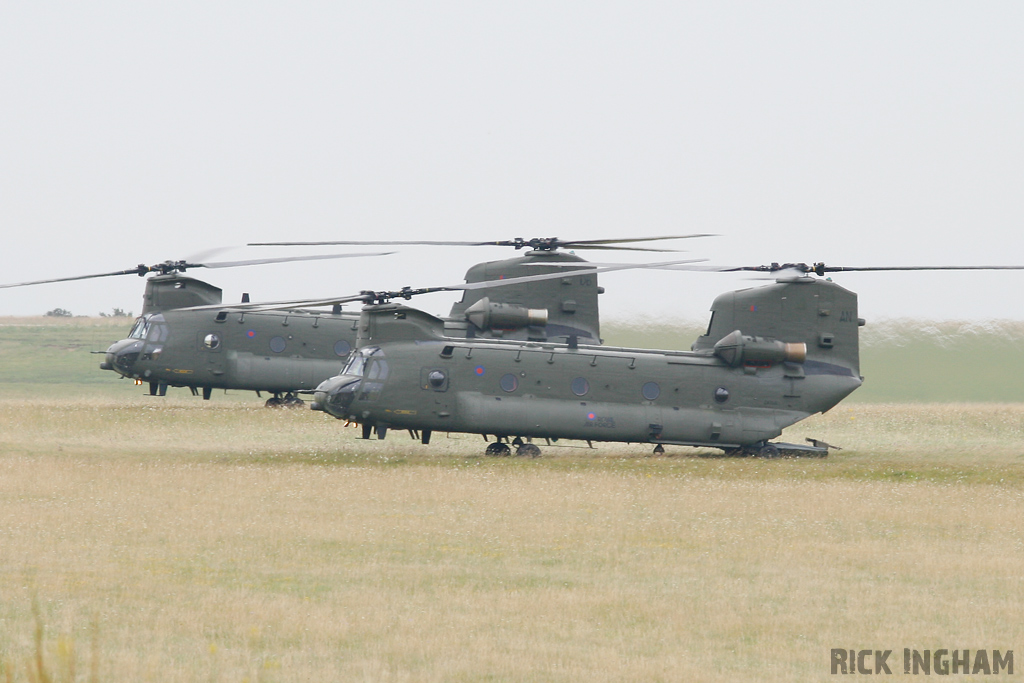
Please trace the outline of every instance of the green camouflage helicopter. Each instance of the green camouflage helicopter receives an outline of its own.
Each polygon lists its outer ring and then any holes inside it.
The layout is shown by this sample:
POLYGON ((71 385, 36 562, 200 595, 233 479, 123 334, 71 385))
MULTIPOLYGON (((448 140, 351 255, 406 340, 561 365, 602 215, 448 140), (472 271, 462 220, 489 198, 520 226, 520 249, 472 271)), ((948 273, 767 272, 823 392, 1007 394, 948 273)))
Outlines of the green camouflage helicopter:
MULTIPOLYGON (((144 276, 156 273, 146 281, 142 313, 135 321, 127 338, 114 343, 105 353, 101 369, 112 370, 141 384, 148 383, 151 395, 165 396, 168 386, 189 387, 195 396, 201 389, 204 398, 209 399, 214 386, 268 391, 274 395, 269 401, 270 406, 285 404, 290 391, 303 386, 295 381, 296 372, 292 359, 277 358, 263 366, 256 364, 236 382, 214 382, 224 371, 225 345, 221 344, 212 324, 214 317, 207 311, 196 311, 195 306, 221 305, 222 293, 221 288, 182 274, 191 269, 204 268, 214 269, 293 262, 387 255, 394 252, 380 252, 305 256, 216 262, 191 260, 167 261, 153 265, 142 264, 126 270, 2 285, 0 289, 126 275, 144 276)), ((318 365, 306 380, 305 386, 312 387, 325 376, 336 372, 340 360, 349 354, 355 339, 354 326, 359 314, 352 313, 327 316, 315 313, 323 322, 313 322, 316 328, 342 329, 330 334, 344 343, 328 349, 333 359, 329 364, 317 363, 317 358, 309 358, 310 365, 318 365), (319 378, 311 378, 315 371, 319 378)), ((275 316, 275 320, 249 325, 247 330, 252 338, 265 331, 268 323, 277 322, 275 329, 281 329, 281 319, 275 316)), ((322 334, 310 340, 311 345, 321 341, 322 334)), ((267 335, 272 347, 275 343, 271 335, 267 335)), ((319 350, 314 344, 312 354, 319 350)))
MULTIPOLYGON (((358 314, 334 306, 332 312, 305 310, 297 306, 287 310, 249 310, 222 303, 221 289, 182 274, 192 268, 218 268, 363 255, 359 253, 210 263, 175 261, 114 272, 4 285, 8 287, 121 275, 159 273, 147 280, 142 313, 126 338, 111 344, 100 367, 149 386, 150 395, 165 396, 168 386, 185 387, 209 400, 215 388, 271 393, 267 406, 303 406, 297 392, 309 391, 336 373, 356 343, 358 314)), ((622 249, 646 251, 672 251, 618 246, 624 242, 643 242, 694 237, 687 236, 571 241, 552 238, 475 243, 532 248, 525 257, 475 265, 466 275, 467 282, 480 283, 502 279, 501 287, 482 286, 468 291, 445 322, 446 333, 452 336, 514 338, 542 341, 581 338, 600 344, 597 297, 601 290, 594 275, 572 276, 564 270, 588 266, 582 258, 558 249, 622 249), (524 285, 517 278, 538 273, 557 273, 561 275, 524 285)))
POLYGON ((667 444, 722 449, 727 453, 774 457, 784 452, 826 456, 830 445, 810 439, 808 444, 774 443, 783 429, 814 414, 826 412, 861 385, 858 333, 865 321, 859 317, 856 295, 822 276, 840 271, 1022 269, 1018 266, 890 267, 842 268, 819 263, 697 269, 764 272, 776 280, 773 284, 727 293, 715 299, 708 328, 688 352, 606 347, 586 344, 461 338, 449 336, 441 319, 391 301, 420 291, 366 293, 342 300, 363 301, 357 346, 341 374, 318 385, 312 408, 361 425, 364 438, 384 438, 390 429, 408 430, 426 445, 434 431, 474 433, 493 437, 485 452, 491 455, 540 455, 535 439, 653 443, 658 454, 667 444))

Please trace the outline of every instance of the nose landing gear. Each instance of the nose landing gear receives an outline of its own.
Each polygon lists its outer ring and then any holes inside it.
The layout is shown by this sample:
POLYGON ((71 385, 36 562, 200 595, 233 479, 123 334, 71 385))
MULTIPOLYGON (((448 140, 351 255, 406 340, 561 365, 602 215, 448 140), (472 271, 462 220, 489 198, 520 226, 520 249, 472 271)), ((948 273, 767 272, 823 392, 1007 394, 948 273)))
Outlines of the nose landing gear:
POLYGON ((519 457, 540 457, 541 451, 539 447, 531 442, 525 441, 520 437, 517 437, 508 443, 501 440, 508 437, 498 437, 495 442, 489 443, 485 451, 485 455, 502 457, 512 455, 512 447, 515 447, 515 455, 519 457))
POLYGON ((294 408, 303 407, 306 403, 292 392, 288 392, 282 396, 281 392, 275 392, 272 397, 265 402, 265 407, 272 408, 277 408, 281 407, 294 408))

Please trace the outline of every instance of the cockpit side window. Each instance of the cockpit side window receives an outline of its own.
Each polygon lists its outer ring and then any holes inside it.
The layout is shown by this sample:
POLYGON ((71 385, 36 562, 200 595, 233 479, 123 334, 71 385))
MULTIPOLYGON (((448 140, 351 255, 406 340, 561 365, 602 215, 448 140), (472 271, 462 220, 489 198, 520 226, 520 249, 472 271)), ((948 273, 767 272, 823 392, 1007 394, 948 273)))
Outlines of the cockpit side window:
POLYGON ((151 318, 148 324, 146 337, 149 342, 156 343, 161 343, 166 341, 168 336, 168 326, 164 320, 163 316, 158 315, 151 318))
POLYGON ((144 339, 148 331, 149 323, 148 319, 144 317, 140 317, 136 319, 128 338, 139 339, 144 339))
POLYGON ((374 359, 371 364, 367 375, 367 379, 383 381, 387 379, 388 373, 388 364, 386 360, 382 359, 374 359))
POLYGON ((365 358, 358 353, 354 353, 349 360, 344 369, 342 374, 362 376, 365 363, 365 358))
MULTIPOLYGON (((372 357, 383 359, 383 353, 379 347, 363 347, 352 354, 342 374, 355 375, 363 375, 367 368, 369 359, 372 357)), ((385 377, 386 375, 386 362, 385 364, 385 377)))

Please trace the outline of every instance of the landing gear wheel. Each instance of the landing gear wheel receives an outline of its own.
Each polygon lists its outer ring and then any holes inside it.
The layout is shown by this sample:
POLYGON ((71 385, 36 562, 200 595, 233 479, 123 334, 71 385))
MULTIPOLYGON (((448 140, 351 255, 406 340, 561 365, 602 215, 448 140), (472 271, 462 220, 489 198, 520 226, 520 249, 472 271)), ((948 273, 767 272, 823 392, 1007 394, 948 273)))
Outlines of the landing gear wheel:
POLYGON ((275 396, 268 399, 265 403, 265 407, 270 408, 278 408, 284 406, 284 401, 279 397, 275 396))
POLYGON ((539 447, 532 443, 524 443, 516 448, 516 456, 525 457, 531 457, 535 458, 541 456, 541 451, 539 447))
POLYGON ((507 444, 499 442, 492 442, 487 447, 485 451, 485 455, 492 456, 509 456, 511 453, 511 449, 507 444))
POLYGON ((777 446, 770 443, 766 443, 757 451, 756 455, 766 459, 776 459, 780 457, 780 452, 777 446))
POLYGON ((305 402, 300 398, 294 395, 289 395, 283 399, 283 403, 284 407, 293 408, 299 408, 305 406, 305 402))

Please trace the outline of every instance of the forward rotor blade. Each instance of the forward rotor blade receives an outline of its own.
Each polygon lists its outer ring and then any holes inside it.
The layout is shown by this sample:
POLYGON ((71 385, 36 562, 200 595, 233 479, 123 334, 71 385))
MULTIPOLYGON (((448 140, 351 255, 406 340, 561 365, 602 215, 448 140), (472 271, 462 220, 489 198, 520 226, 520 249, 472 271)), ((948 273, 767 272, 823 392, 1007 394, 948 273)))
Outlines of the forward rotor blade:
POLYGON ((123 275, 136 275, 140 274, 138 267, 128 270, 116 271, 112 272, 79 276, 75 276, 27 282, 6 284, 0 285, 0 288, 10 288, 43 284, 61 282, 81 280, 123 275))
POLYGON ((150 266, 140 264, 134 268, 104 273, 74 276, 0 285, 0 289, 52 283, 74 281, 124 275, 135 275, 142 276, 151 272, 168 273, 178 271, 185 271, 190 268, 226 268, 300 261, 308 261, 360 257, 365 256, 382 256, 392 254, 396 252, 379 252, 377 253, 355 253, 303 256, 248 260, 200 263, 193 263, 186 261, 170 261, 150 266))
POLYGON ((319 241, 297 242, 278 242, 248 243, 247 246, 335 246, 339 245, 346 246, 391 246, 414 245, 441 246, 477 246, 502 245, 495 242, 444 241, 385 241, 319 241))

